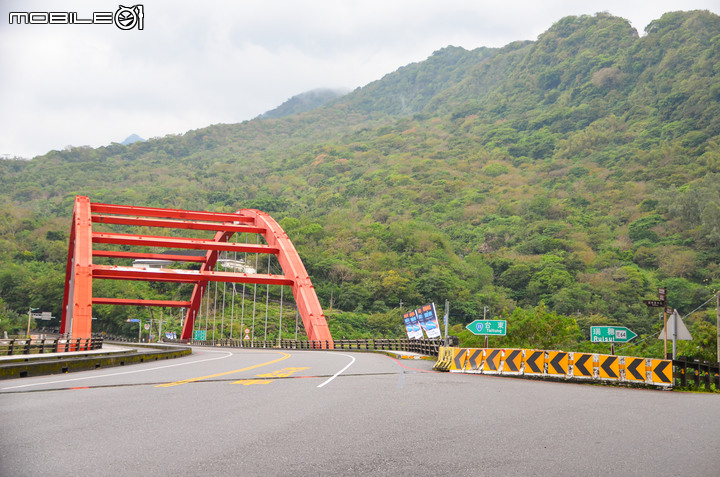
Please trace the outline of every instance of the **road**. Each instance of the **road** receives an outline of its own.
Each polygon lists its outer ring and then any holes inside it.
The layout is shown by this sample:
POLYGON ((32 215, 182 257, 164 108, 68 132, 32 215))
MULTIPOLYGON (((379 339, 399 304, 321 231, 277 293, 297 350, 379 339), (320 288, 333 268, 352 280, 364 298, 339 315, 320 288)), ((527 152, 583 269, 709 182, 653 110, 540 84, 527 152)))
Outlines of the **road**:
POLYGON ((427 476, 626 475, 669 475, 718 476, 720 465, 720 395, 697 394, 432 372, 432 361, 399 361, 381 354, 330 351, 195 349, 192 357, 54 376, 0 381, 0 476, 84 475, 155 476, 230 475, 234 476, 317 475, 427 476))

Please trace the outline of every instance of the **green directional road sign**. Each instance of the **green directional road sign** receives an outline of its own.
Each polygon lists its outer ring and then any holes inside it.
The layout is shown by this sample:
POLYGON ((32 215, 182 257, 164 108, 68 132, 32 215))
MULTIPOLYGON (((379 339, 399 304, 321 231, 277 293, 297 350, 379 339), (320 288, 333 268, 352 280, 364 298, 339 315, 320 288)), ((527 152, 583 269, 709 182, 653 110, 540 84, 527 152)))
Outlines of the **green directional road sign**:
POLYGON ((201 341, 207 340, 206 339, 207 331, 205 330, 194 330, 194 340, 201 341))
POLYGON ((608 326, 591 326, 591 342, 607 342, 624 343, 629 341, 638 336, 626 327, 608 326))
POLYGON ((465 327, 471 332, 476 335, 493 335, 506 336, 506 320, 476 320, 465 327))

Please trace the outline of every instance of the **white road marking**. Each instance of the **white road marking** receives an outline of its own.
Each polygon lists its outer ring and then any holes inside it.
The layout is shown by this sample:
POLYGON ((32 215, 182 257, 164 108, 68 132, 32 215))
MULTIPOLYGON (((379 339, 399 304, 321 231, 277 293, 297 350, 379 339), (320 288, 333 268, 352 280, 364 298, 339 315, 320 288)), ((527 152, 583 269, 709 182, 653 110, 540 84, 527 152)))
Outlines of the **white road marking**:
POLYGON ((329 383, 351 366, 355 361, 355 358, 352 356, 344 354, 341 354, 351 359, 351 362, 338 372, 327 380, 316 387, 321 388, 325 386, 325 385, 329 383))
POLYGON ((156 370, 205 362, 222 359, 232 356, 233 353, 224 351, 204 350, 202 352, 213 353, 225 353, 223 356, 205 359, 197 360, 191 362, 179 363, 138 370, 119 372, 92 376, 88 376, 52 381, 14 386, 2 388, 0 390, 6 390, 15 389, 52 384, 64 383, 89 379, 94 379, 98 378, 115 376, 138 373, 156 370))

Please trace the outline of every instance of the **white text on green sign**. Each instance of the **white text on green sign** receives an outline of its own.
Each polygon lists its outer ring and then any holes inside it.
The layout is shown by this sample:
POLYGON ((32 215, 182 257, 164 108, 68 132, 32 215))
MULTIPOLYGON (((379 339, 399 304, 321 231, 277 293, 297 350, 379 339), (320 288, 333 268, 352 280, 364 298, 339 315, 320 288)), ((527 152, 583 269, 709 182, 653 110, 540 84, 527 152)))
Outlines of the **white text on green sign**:
POLYGON ((615 342, 624 343, 630 341, 638 335, 625 327, 605 326, 591 326, 591 342, 615 342))
POLYGON ((506 336, 506 320, 476 320, 465 327, 471 332, 476 335, 495 335, 506 336))

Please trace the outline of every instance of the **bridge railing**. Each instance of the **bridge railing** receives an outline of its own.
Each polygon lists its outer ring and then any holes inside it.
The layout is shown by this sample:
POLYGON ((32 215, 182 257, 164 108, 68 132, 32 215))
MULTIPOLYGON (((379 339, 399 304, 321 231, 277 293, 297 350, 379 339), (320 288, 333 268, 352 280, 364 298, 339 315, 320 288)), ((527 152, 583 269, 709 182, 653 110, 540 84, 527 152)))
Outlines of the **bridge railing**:
POLYGON ((675 381, 680 387, 706 391, 720 391, 720 363, 713 363, 691 359, 684 356, 678 356, 673 362, 675 381))
POLYGON ((21 338, 14 339, 0 339, 0 356, 21 355, 38 354, 56 352, 82 351, 102 349, 103 338, 85 338, 69 339, 63 338, 43 339, 21 338))
POLYGON ((354 349, 361 350, 389 350, 413 352, 429 356, 438 356, 439 348, 445 342, 441 339, 424 339, 420 340, 400 339, 361 339, 357 340, 338 340, 334 341, 335 349, 346 349, 350 350, 354 349))
POLYGON ((206 340, 202 341, 191 341, 190 344, 205 346, 215 346, 245 348, 305 349, 309 350, 334 348, 336 350, 365 350, 369 351, 380 350, 389 350, 413 352, 429 356, 438 356, 439 350, 444 343, 444 339, 424 339, 420 340, 400 339, 386 339, 368 339, 321 341, 298 340, 288 339, 267 341, 234 339, 206 340))

